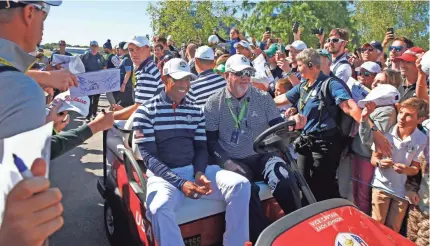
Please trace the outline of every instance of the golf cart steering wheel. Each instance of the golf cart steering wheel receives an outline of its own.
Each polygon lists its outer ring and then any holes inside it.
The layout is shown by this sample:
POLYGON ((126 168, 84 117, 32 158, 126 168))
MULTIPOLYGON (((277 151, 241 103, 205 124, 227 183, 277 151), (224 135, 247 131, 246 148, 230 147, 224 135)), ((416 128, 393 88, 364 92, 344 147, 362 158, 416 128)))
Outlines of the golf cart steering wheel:
POLYGON ((278 151, 288 147, 291 142, 293 142, 295 138, 299 137, 299 132, 295 131, 295 127, 296 123, 295 121, 284 121, 267 129, 256 138, 253 145, 254 152, 261 154, 278 151), (289 130, 292 126, 293 130, 289 130))

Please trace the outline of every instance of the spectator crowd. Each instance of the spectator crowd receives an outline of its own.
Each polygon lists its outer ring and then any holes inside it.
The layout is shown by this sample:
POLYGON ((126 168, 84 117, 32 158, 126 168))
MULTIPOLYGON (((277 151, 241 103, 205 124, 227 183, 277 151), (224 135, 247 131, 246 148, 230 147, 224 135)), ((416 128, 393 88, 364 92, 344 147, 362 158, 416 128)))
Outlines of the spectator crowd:
MULTIPOLYGON (((289 175, 291 164, 279 153, 257 154, 253 148, 254 139, 267 129, 287 120, 294 120, 300 135, 290 147, 290 151, 317 201, 338 198, 349 199, 364 213, 419 245, 428 245, 429 217, 429 79, 430 53, 406 37, 398 36, 391 30, 385 33, 383 41, 370 40, 351 52, 348 48, 350 32, 340 27, 330 30, 326 40, 323 32, 316 34, 320 47, 310 47, 300 39, 301 29, 294 28, 294 41, 289 44, 274 36, 268 27, 259 42, 248 38, 237 28, 231 28, 228 39, 214 31, 206 44, 188 43, 177 47, 173 37, 160 35, 151 38, 137 34, 113 46, 109 39, 103 44, 101 53, 98 41, 89 41, 89 51, 79 57, 87 72, 116 68, 120 70, 120 91, 105 94, 112 108, 107 113, 98 109, 100 95, 72 99, 66 95, 69 88, 78 85, 76 76, 40 53, 32 52, 42 37, 43 23, 50 10, 50 1, 35 2, 1 1, 0 7, 0 140, 40 127, 52 120, 54 128, 51 140, 51 159, 55 159, 83 142, 98 132, 110 129, 115 121, 132 119, 136 143, 148 170, 147 194, 158 190, 155 196, 147 197, 147 208, 157 242, 161 245, 181 245, 182 237, 173 213, 184 198, 221 200, 226 203, 226 229, 223 245, 242 245, 247 241, 254 242, 269 223, 264 213, 255 182, 262 181, 268 185, 281 209, 287 214, 309 204, 301 195, 294 175, 289 175), (69 110, 85 117, 87 122, 76 129, 64 130, 70 120, 69 110), (66 104, 73 105, 67 110, 59 111, 66 104)), ((45 178, 46 166, 44 159, 37 159, 31 167, 34 177, 10 184, 0 184, 7 195, 3 206, 0 198, 0 245, 40 245, 64 224, 62 216, 61 190, 50 187, 49 180, 45 178)), ((66 51, 66 42, 62 39, 55 54, 73 56, 66 51)), ((8 175, 0 164, 0 177, 8 175)))

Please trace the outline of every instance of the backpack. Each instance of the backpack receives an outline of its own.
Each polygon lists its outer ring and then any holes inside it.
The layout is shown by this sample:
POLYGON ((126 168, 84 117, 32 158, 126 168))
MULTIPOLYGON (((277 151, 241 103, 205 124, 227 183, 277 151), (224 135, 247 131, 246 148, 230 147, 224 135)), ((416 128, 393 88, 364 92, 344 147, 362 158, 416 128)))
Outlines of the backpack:
MULTIPOLYGON (((318 109, 320 111, 319 120, 319 126, 323 109, 324 110, 327 110, 330 117, 336 122, 336 126, 341 133, 343 137, 350 137, 355 125, 355 120, 350 116, 346 114, 342 111, 338 105, 336 105, 334 100, 329 90, 329 84, 330 80, 335 79, 332 77, 328 77, 323 83, 319 95, 320 103, 318 109), (339 117, 335 117, 337 111, 339 111, 338 116, 339 117)), ((351 92, 345 83, 341 83, 349 93, 351 96, 351 92)))

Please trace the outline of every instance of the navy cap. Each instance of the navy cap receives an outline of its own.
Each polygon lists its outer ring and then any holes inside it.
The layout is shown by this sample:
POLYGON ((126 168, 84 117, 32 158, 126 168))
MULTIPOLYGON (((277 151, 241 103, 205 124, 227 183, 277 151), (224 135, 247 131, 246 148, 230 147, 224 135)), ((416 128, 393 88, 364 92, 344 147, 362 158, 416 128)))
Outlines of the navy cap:
POLYGON ((90 44, 90 46, 99 46, 97 41, 91 41, 90 44))
POLYGON ((378 50, 382 52, 383 50, 382 44, 378 41, 372 40, 374 41, 372 41, 368 43, 364 43, 362 46, 363 49, 365 47, 363 46, 367 46, 369 45, 378 50))
POLYGON ((103 48, 112 49, 112 46, 111 41, 109 38, 105 44, 104 42, 103 48))
POLYGON ((123 41, 119 43, 118 46, 120 49, 124 49, 124 47, 126 43, 127 42, 123 41))

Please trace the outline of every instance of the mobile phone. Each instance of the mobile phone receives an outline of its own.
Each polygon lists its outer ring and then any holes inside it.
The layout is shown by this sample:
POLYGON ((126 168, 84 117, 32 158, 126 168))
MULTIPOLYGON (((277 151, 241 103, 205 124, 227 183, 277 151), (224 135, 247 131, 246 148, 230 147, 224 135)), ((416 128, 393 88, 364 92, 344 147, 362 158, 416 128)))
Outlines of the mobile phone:
POLYGON ((358 57, 359 57, 359 52, 360 54, 361 50, 360 48, 355 48, 354 51, 354 55, 358 57))
POLYGON ((271 33, 271 28, 270 27, 266 27, 265 32, 271 33))
POLYGON ((319 30, 315 28, 316 29, 311 29, 311 33, 314 34, 319 34, 319 30))
POLYGON ((300 25, 300 24, 301 23, 296 21, 293 26, 293 32, 296 33, 298 32, 298 29, 300 25))
POLYGON ((392 27, 388 28, 387 27, 387 32, 391 33, 389 34, 394 34, 394 28, 392 27))

